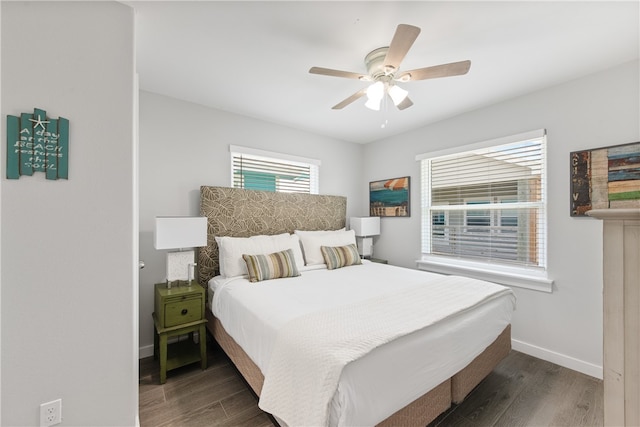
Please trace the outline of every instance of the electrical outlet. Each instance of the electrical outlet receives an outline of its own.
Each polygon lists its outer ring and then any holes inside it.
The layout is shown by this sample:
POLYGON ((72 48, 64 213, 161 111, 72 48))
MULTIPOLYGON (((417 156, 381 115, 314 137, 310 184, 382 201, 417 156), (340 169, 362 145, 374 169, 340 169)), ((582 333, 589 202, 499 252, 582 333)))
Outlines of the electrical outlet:
POLYGON ((58 399, 53 401, 41 404, 40 407, 40 427, 46 427, 53 426, 61 423, 62 419, 61 408, 62 404, 61 399, 58 399))

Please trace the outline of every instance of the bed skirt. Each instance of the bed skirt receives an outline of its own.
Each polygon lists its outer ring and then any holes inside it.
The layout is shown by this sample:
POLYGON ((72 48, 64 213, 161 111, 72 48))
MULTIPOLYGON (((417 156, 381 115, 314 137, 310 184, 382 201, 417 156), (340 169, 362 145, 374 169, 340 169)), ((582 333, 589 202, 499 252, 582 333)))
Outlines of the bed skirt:
MULTIPOLYGON (((468 365, 450 379, 445 381, 433 389, 381 422, 377 426, 388 427, 400 425, 407 426, 425 426, 449 408, 452 402, 459 403, 478 385, 511 350, 511 329, 509 324, 492 344, 488 347, 468 365)), ((207 309, 207 328, 220 346, 228 356, 258 397, 262 389, 264 378, 261 371, 232 337, 227 334, 219 320, 207 309)))

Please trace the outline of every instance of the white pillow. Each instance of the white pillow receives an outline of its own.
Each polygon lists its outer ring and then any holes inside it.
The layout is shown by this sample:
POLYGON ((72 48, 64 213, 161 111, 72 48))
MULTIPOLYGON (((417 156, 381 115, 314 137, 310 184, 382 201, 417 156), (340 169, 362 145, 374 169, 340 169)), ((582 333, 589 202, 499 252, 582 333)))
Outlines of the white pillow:
POLYGON ((308 235, 328 235, 337 233, 342 232, 346 230, 346 226, 342 228, 337 230, 318 230, 314 231, 300 230, 294 230, 294 234, 299 235, 297 236, 308 235))
POLYGON ((219 263, 220 275, 226 277, 231 277, 244 275, 248 274, 246 264, 242 257, 243 254, 252 255, 260 255, 283 251, 288 249, 292 249, 295 261, 297 266, 304 266, 304 259, 302 253, 298 236, 287 233, 270 236, 265 235, 261 235, 245 238, 224 236, 215 238, 219 248, 219 263))
POLYGON ((352 244, 356 244, 355 233, 353 230, 346 230, 327 231, 305 231, 295 230, 295 234, 299 236, 302 245, 304 257, 306 265, 316 265, 325 263, 321 250, 321 246, 338 247, 352 244))

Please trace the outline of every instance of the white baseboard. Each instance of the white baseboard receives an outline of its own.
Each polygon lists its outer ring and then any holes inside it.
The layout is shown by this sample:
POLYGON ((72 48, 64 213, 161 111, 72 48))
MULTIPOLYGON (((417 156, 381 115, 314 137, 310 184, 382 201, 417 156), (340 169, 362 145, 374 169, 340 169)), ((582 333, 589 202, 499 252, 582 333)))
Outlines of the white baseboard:
POLYGON ((151 345, 144 346, 139 348, 139 359, 145 358, 148 357, 153 356, 154 351, 154 347, 153 344, 151 345))
POLYGON ((536 346, 513 339, 512 340, 512 347, 513 349, 540 359, 548 361, 572 370, 574 370, 599 379, 603 379, 603 367, 562 354, 558 353, 536 346))

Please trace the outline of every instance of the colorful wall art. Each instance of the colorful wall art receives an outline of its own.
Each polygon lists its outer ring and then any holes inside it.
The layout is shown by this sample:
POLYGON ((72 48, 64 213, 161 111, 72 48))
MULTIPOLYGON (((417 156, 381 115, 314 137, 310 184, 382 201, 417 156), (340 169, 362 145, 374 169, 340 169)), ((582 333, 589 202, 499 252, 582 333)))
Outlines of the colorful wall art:
POLYGON ((571 186, 571 216, 585 216, 586 212, 593 209, 640 208, 640 142, 589 150, 578 151, 570 153, 571 186))
POLYGON ((370 194, 370 216, 391 217, 410 217, 410 176, 405 177, 396 178, 370 182, 369 186, 370 194))

